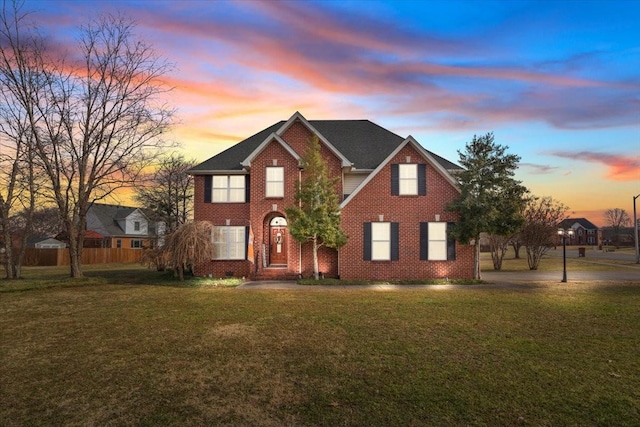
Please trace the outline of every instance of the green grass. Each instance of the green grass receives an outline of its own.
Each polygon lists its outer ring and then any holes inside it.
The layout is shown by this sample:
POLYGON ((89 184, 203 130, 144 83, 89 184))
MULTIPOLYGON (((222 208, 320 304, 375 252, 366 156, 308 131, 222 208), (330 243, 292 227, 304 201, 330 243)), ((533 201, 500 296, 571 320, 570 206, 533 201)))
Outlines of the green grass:
MULTIPOLYGON (((637 266, 634 261, 610 259, 601 257, 599 252, 595 252, 588 250, 585 258, 567 257, 567 271, 613 271, 620 268, 618 266, 637 266)), ((529 270, 525 249, 523 248, 520 253, 521 258, 515 260, 513 251, 510 249, 503 260, 502 271, 522 271, 529 270)), ((563 257, 544 254, 538 268, 539 271, 562 271, 563 267, 563 257)), ((494 271, 490 253, 481 253, 481 271, 494 271)))
POLYGON ((208 286, 216 286, 223 287, 240 285, 243 281, 238 278, 217 278, 187 277, 185 281, 179 281, 171 271, 163 272, 152 271, 138 264, 98 264, 82 266, 84 277, 77 279, 70 279, 68 267, 31 267, 23 269, 23 278, 15 281, 0 280, 0 293, 52 288, 69 288, 92 285, 107 284, 134 284, 143 285, 189 287, 208 286))
POLYGON ((332 290, 242 291, 226 287, 182 285, 155 272, 112 269, 108 276, 97 273, 75 286, 26 287, 30 292, 0 292, 0 425, 245 425, 249 426, 312 425, 492 425, 640 425, 640 366, 637 352, 640 335, 640 286, 636 284, 572 284, 542 286, 528 291, 474 288, 400 291, 332 290), (162 286, 151 285, 155 278, 162 286))

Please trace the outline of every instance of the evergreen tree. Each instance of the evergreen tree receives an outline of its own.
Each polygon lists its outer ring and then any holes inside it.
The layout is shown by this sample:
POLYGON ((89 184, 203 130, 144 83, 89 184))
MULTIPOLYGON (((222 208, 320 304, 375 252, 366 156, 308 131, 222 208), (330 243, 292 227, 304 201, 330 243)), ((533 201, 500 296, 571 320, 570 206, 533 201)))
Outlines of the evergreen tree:
POLYGON ((474 136, 472 141, 467 144, 464 152, 459 151, 460 163, 464 170, 457 175, 461 192, 459 198, 450 204, 448 209, 459 213, 459 221, 453 228, 452 235, 461 242, 466 244, 473 241, 475 246, 474 267, 474 279, 480 279, 480 234, 484 232, 499 235, 509 235, 519 230, 523 223, 522 213, 527 189, 513 178, 520 156, 506 153, 508 147, 495 144, 492 132, 480 137, 474 136))
POLYGON ((319 279, 318 256, 318 249, 323 246, 338 249, 347 243, 347 237, 340 227, 340 214, 339 199, 336 190, 338 178, 330 178, 324 160, 321 155, 319 140, 315 135, 309 142, 309 146, 301 160, 301 164, 304 170, 302 181, 297 183, 295 197, 296 205, 285 209, 289 222, 289 230, 294 239, 300 242, 311 242, 313 250, 313 271, 315 279, 319 279))

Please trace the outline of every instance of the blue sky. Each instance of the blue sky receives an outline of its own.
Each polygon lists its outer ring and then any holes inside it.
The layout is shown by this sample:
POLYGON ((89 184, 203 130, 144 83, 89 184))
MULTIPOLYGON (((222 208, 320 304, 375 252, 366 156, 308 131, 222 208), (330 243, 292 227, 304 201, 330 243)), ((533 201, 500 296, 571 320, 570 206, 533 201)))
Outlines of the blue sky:
POLYGON ((72 46, 75 29, 97 13, 118 13, 137 21, 137 34, 177 67, 165 80, 175 88, 169 100, 178 110, 179 122, 172 134, 188 155, 203 160, 299 110, 308 119, 369 119, 401 135, 414 137, 426 148, 453 161, 473 135, 493 131, 497 141, 522 158, 517 177, 537 196, 551 196, 569 206, 573 216, 584 216, 599 225, 604 225, 603 210, 619 207, 632 214, 632 199, 640 190, 640 1, 222 1, 117 1, 109 2, 41 1, 27 0, 25 8, 35 12, 32 17, 47 35, 60 44, 72 46))

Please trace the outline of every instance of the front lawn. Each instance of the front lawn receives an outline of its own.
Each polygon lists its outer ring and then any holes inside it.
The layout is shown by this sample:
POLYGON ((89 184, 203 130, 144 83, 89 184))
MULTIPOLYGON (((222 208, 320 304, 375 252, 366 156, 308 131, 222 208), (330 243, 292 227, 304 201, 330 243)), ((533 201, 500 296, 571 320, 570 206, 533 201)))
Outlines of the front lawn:
POLYGON ((406 291, 329 290, 241 291, 226 287, 117 284, 101 276, 86 284, 0 293, 0 425, 238 425, 257 426, 306 425, 640 425, 640 365, 637 353, 640 334, 640 286, 611 283, 594 286, 576 283, 516 291, 473 287, 453 290, 440 287, 406 291))

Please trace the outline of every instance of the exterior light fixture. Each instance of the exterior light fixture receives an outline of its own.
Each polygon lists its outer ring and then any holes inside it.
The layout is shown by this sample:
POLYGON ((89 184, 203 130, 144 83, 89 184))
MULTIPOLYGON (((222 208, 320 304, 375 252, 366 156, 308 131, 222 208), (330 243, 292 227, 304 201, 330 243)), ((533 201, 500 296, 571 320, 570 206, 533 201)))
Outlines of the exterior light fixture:
POLYGON ((563 276, 561 282, 566 283, 567 281, 566 255, 566 238, 569 237, 573 236, 574 232, 572 229, 566 230, 562 229, 564 228, 559 228, 557 232, 558 236, 562 236, 563 250, 563 276))

